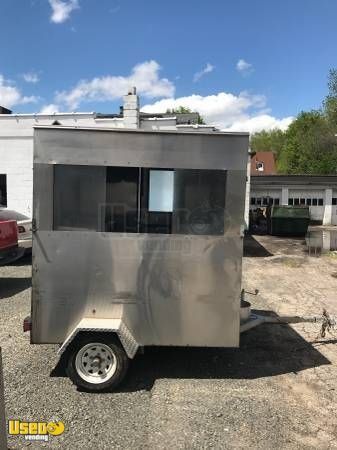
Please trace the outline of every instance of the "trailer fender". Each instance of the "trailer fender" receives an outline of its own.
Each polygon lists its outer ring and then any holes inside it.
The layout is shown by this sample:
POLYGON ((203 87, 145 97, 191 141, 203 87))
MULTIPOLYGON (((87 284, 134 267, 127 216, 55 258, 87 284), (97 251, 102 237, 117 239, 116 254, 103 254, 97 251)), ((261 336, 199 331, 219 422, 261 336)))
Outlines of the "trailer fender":
POLYGON ((58 355, 62 355, 76 337, 81 332, 113 332, 117 334, 124 349, 129 358, 133 359, 140 345, 125 324, 121 319, 105 319, 87 318, 83 318, 71 332, 63 343, 58 351, 58 355))

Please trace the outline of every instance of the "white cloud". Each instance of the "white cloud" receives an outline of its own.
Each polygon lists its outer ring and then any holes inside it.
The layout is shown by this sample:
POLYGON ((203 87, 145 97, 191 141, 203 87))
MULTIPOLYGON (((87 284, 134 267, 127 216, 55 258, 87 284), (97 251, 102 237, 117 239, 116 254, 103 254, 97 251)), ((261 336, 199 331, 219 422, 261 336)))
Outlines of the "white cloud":
POLYGON ((71 90, 57 93, 56 98, 56 103, 65 104, 69 109, 74 110, 83 102, 90 101, 112 101, 127 93, 131 87, 136 86, 138 93, 146 97, 152 98, 161 97, 170 97, 174 95, 175 88, 173 83, 165 78, 159 78, 160 65, 155 60, 144 62, 135 66, 128 77, 110 75, 102 77, 98 77, 91 80, 82 80, 71 90))
POLYGON ((253 66, 251 63, 249 63, 243 59, 239 59, 239 60, 236 65, 236 67, 237 71, 244 75, 247 75, 253 72, 254 71, 253 66))
POLYGON ((252 116, 233 122, 234 123, 223 131, 247 131, 251 133, 258 132, 258 131, 276 129, 286 130, 295 118, 290 116, 280 119, 278 119, 268 114, 263 114, 259 113, 255 116, 252 116))
POLYGON ((17 105, 31 103, 35 103, 38 101, 38 97, 34 96, 24 96, 18 88, 9 81, 7 80, 0 74, 0 105, 5 107, 10 108, 17 105))
POLYGON ((286 129, 294 118, 290 117, 278 119, 266 113, 266 97, 262 95, 255 95, 245 92, 236 95, 224 92, 216 94, 207 96, 193 95, 185 97, 163 99, 151 104, 145 105, 141 110, 145 112, 164 112, 168 109, 176 108, 180 106, 187 107, 194 111, 198 111, 205 119, 206 123, 213 125, 224 131, 244 131, 255 132, 264 129, 271 129, 275 128, 286 129))
POLYGON ((23 79, 28 83, 32 83, 34 84, 38 82, 39 82, 40 79, 38 74, 35 72, 27 72, 22 75, 23 79))
POLYGON ((72 12, 80 7, 79 6, 78 0, 49 0, 49 3, 52 9, 52 13, 50 18, 51 22, 58 24, 62 23, 69 19, 72 12))
POLYGON ((40 111, 41 114, 51 114, 59 112, 59 106, 55 104, 47 104, 49 105, 44 105, 40 111))
POLYGON ((205 67, 201 70, 195 73, 193 79, 194 83, 195 82, 199 81, 202 77, 208 73, 211 73, 215 68, 216 67, 209 63, 207 63, 205 67))

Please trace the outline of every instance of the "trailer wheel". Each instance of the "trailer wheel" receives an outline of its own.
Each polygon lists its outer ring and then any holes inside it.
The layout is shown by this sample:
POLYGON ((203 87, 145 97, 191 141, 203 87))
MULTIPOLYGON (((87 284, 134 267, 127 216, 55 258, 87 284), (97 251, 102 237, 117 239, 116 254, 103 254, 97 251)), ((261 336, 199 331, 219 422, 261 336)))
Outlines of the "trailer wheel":
POLYGON ((99 392, 110 391, 119 385, 125 376, 129 365, 129 359, 120 343, 118 339, 109 335, 99 335, 91 334, 91 336, 84 336, 75 342, 70 351, 68 356, 67 371, 68 376, 73 382, 79 388, 88 392, 99 392))

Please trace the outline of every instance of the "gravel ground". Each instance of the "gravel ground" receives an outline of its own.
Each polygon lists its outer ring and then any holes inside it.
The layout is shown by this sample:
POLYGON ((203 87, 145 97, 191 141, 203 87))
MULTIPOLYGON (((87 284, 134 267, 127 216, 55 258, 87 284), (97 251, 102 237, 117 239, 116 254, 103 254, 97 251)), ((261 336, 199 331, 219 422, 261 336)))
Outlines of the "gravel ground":
MULTIPOLYGON (((32 443, 29 448, 88 449, 186 449, 215 448, 238 449, 242 448, 323 449, 337 448, 337 429, 336 408, 337 392, 336 337, 330 336, 323 340, 318 336, 318 326, 311 324, 290 326, 270 325, 257 328, 243 335, 240 350, 206 349, 149 349, 133 361, 126 381, 119 392, 106 394, 88 394, 79 392, 64 375, 61 367, 57 366, 56 346, 30 346, 28 336, 22 333, 22 320, 30 311, 30 260, 26 259, 16 264, 0 268, 0 343, 3 350, 7 418, 37 421, 63 420, 66 427, 64 435, 51 437, 49 443, 32 443)), ((260 289, 260 294, 252 299, 255 308, 282 314, 318 314, 324 306, 337 315, 336 287, 337 259, 332 257, 310 258, 305 254, 303 242, 259 237, 248 242, 248 256, 244 258, 244 285, 249 290, 260 289)), ((22 438, 9 437, 9 448, 22 449, 29 444, 22 438)))

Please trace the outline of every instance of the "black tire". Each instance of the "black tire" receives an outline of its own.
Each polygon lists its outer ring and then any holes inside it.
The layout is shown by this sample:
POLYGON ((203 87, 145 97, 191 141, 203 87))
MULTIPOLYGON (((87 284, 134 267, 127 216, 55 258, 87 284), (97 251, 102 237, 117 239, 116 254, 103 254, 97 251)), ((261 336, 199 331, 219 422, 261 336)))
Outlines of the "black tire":
POLYGON ((108 334, 91 333, 90 335, 86 334, 80 337, 72 344, 67 356, 67 375, 78 388, 83 391, 96 393, 110 391, 116 388, 123 380, 127 372, 129 364, 129 359, 118 338, 114 335, 108 334), (116 367, 115 371, 111 377, 106 381, 97 384, 89 382, 83 378, 76 368, 76 358, 79 353, 85 346, 96 343, 103 344, 110 348, 115 359, 116 367))

